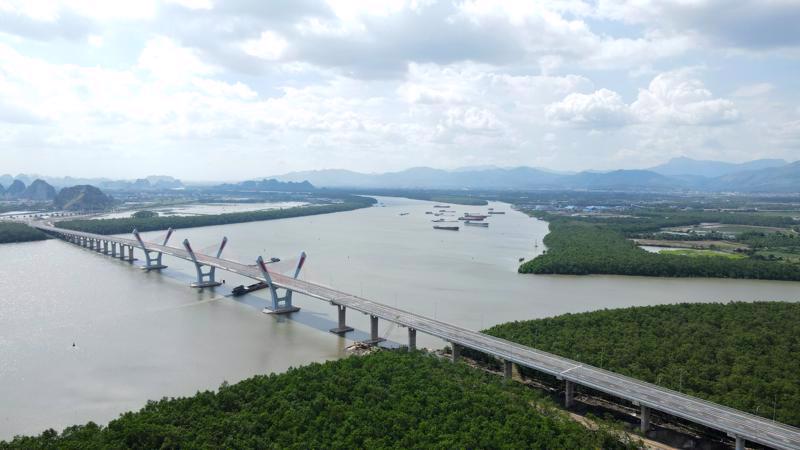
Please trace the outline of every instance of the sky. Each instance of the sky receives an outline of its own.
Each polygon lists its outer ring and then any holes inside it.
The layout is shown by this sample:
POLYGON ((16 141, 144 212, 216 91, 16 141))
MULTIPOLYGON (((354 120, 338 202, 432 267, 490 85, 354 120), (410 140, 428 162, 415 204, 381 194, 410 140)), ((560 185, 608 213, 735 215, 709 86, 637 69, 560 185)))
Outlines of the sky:
POLYGON ((151 174, 173 175, 185 180, 223 180, 253 178, 301 170, 340 168, 366 172, 394 171, 417 166, 451 169, 468 166, 530 166, 572 171, 651 167, 677 156, 738 162, 761 158, 800 159, 800 0, 551 0, 547 1, 209 0, 0 0, 0 173, 131 179, 151 174))

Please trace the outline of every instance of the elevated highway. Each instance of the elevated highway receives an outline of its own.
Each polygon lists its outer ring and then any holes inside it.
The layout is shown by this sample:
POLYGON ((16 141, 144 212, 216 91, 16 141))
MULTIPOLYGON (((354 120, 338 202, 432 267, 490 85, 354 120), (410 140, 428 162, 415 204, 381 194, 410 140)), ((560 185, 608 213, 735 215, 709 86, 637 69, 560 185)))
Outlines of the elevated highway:
POLYGON ((91 242, 90 248, 108 253, 108 244, 125 246, 131 250, 137 247, 145 252, 149 264, 151 260, 150 251, 159 253, 157 270, 162 254, 191 261, 198 265, 202 265, 238 274, 252 279, 271 283, 273 298, 277 289, 285 289, 289 298, 287 312, 298 310, 291 305, 291 292, 298 293, 336 305, 339 310, 339 328, 330 331, 343 332, 353 329, 346 326, 344 311, 348 308, 370 315, 372 342, 380 341, 377 332, 378 318, 409 328, 409 347, 415 348, 417 330, 452 343, 454 359, 458 356, 459 348, 470 348, 502 359, 506 365, 506 374, 510 377, 511 365, 515 364, 552 375, 565 382, 566 404, 571 405, 575 386, 584 386, 631 402, 641 407, 641 423, 643 432, 649 428, 650 410, 655 410, 721 431, 734 438, 737 449, 744 449, 745 440, 778 449, 800 449, 800 429, 760 417, 572 360, 390 306, 315 283, 268 271, 263 263, 250 265, 193 252, 186 242, 184 249, 118 237, 72 231, 34 222, 32 226, 57 237, 86 246, 91 242))

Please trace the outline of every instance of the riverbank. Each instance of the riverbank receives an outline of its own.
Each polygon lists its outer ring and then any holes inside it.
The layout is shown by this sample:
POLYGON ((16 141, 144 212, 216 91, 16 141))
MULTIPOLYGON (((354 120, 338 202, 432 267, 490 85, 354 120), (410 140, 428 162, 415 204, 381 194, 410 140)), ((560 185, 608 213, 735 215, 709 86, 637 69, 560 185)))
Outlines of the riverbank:
POLYGON ((13 222, 0 222, 0 244, 38 241, 48 239, 48 236, 42 232, 23 223, 13 222))
POLYGON ((362 357, 350 357, 321 364, 315 363, 280 374, 260 375, 232 385, 223 384, 217 392, 204 391, 190 397, 149 402, 141 411, 125 413, 105 426, 90 423, 66 428, 61 434, 49 429, 37 437, 17 437, 10 442, 0 442, 1 450, 40 448, 435 448, 638 448, 629 436, 603 423, 592 429, 577 423, 541 394, 516 383, 507 383, 494 376, 461 364, 454 364, 425 353, 400 350, 378 352, 362 357))
POLYGON ((115 234, 128 233, 135 229, 141 232, 163 230, 170 228, 177 229, 220 225, 290 218, 349 211, 369 207, 375 204, 376 200, 370 197, 352 196, 344 196, 335 203, 258 211, 253 211, 207 215, 185 216, 163 216, 144 218, 122 218, 85 220, 70 220, 56 222, 56 226, 68 229, 99 234, 115 234))
MULTIPOLYGON (((745 258, 729 258, 712 255, 687 256, 676 254, 648 252, 640 248, 630 239, 663 227, 665 223, 674 223, 702 221, 704 216, 671 217, 667 219, 660 219, 655 217, 603 219, 552 215, 544 213, 534 215, 549 222, 549 232, 542 241, 548 247, 545 253, 519 266, 519 273, 575 275, 599 274, 668 277, 705 277, 800 281, 800 264, 782 261, 768 260, 757 253, 745 258)), ((784 218, 769 217, 764 221, 776 221, 784 218)), ((791 241, 800 244, 800 239, 791 241)), ((752 247, 751 241, 744 242, 752 247)))

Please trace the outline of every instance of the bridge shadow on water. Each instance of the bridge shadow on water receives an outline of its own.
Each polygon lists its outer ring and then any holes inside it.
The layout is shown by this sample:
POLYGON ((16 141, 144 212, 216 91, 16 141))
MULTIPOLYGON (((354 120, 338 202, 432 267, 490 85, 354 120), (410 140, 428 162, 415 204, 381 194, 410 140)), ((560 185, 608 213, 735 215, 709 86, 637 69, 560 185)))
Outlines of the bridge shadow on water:
MULTIPOLYGON (((263 313, 265 308, 270 305, 271 301, 256 294, 247 294, 239 296, 233 296, 228 288, 221 286, 214 288, 197 289, 199 294, 209 290, 220 300, 229 300, 245 306, 264 314, 265 318, 279 323, 292 322, 298 323, 328 334, 333 338, 339 337, 328 330, 338 327, 338 322, 332 319, 326 314, 321 312, 308 310, 301 307, 300 311, 287 314, 276 315, 263 313)), ((372 337, 368 331, 356 329, 342 336, 345 340, 355 342, 368 340, 372 337)), ((387 339, 379 344, 383 347, 396 348, 402 344, 387 339)), ((176 277, 192 281, 193 277, 183 276, 176 277)))

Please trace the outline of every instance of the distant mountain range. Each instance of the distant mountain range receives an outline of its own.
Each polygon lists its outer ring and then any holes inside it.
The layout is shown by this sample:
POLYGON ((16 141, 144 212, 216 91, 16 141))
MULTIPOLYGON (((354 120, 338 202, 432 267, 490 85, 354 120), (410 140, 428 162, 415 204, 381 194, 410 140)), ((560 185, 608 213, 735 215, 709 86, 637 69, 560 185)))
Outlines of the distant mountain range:
POLYGON ((44 181, 57 188, 79 185, 91 185, 99 187, 106 190, 120 190, 133 191, 178 189, 184 187, 183 183, 179 180, 170 176, 158 175, 154 175, 139 179, 131 180, 114 180, 107 178, 77 178, 68 176, 64 177, 51 177, 32 174, 19 174, 15 176, 8 174, 0 175, 0 185, 8 187, 15 181, 19 181, 28 186, 37 179, 44 181))
POLYGON ((713 178, 745 171, 757 170, 785 166, 788 162, 781 159, 762 159, 741 163, 733 163, 705 160, 696 160, 684 157, 679 157, 672 159, 666 163, 653 167, 648 170, 664 175, 669 176, 692 175, 713 178))
POLYGON ((282 181, 300 182, 307 181, 317 187, 353 188, 414 189, 495 189, 499 190, 556 189, 679 191, 696 190, 706 191, 761 192, 791 193, 800 191, 800 161, 792 163, 776 159, 764 159, 738 164, 715 161, 704 161, 685 158, 675 158, 666 163, 646 170, 618 170, 606 172, 588 171, 577 173, 561 173, 545 169, 527 167, 505 168, 491 167, 463 168, 451 171, 422 167, 417 167, 397 172, 367 174, 338 169, 296 172, 270 177, 282 181))

